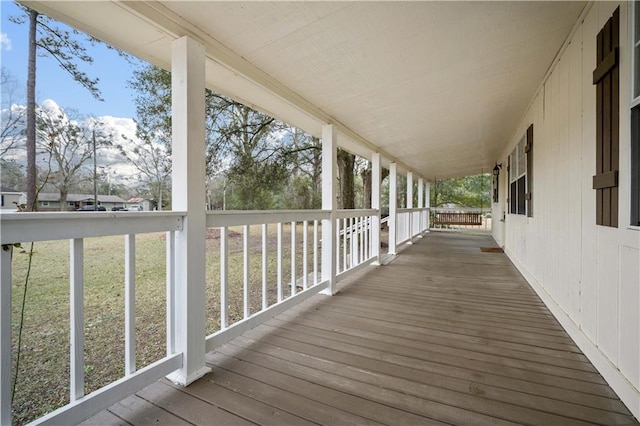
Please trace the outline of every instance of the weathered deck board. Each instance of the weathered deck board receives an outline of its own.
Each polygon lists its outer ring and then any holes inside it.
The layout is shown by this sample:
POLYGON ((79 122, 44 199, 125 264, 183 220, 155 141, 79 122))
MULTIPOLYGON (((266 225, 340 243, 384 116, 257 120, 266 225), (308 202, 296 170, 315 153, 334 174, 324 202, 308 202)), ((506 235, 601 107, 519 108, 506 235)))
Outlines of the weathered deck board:
POLYGON ((213 372, 185 389, 161 381, 88 420, 87 424, 187 423, 192 424, 447 424, 638 424, 546 308, 503 253, 480 252, 479 247, 492 245, 491 237, 446 233, 431 233, 401 253, 390 265, 374 268, 349 280, 335 297, 316 296, 235 339, 206 357, 213 372))

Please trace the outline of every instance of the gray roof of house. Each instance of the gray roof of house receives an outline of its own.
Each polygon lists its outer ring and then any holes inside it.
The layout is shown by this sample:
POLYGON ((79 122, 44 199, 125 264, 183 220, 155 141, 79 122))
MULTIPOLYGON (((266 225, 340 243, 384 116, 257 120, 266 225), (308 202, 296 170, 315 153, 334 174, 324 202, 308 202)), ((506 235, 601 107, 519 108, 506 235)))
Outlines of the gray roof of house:
MULTIPOLYGON (((105 203, 126 203, 126 201, 120 197, 115 195, 107 195, 97 194, 98 202, 105 203)), ((67 194, 67 202, 92 201, 94 197, 93 194, 67 194)), ((37 195, 39 201, 60 201, 60 193, 41 193, 37 195)))
POLYGON ((14 189, 9 187, 1 186, 0 188, 0 192, 5 193, 22 193, 22 191, 18 191, 14 189))

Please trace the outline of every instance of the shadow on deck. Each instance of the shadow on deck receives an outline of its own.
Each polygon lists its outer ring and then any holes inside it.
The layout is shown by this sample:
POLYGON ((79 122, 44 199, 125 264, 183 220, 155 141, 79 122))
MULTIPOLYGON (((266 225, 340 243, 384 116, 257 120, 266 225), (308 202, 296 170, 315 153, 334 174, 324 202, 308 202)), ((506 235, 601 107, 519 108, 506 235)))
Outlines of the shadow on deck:
POLYGON ((407 249, 389 265, 376 268, 347 281, 335 297, 318 295, 212 352, 206 359, 213 372, 186 388, 177 387, 165 380, 156 383, 89 419, 85 424, 298 424, 500 424, 513 422, 527 424, 638 424, 623 404, 565 332, 504 254, 480 251, 480 247, 496 245, 490 236, 432 232, 407 249))

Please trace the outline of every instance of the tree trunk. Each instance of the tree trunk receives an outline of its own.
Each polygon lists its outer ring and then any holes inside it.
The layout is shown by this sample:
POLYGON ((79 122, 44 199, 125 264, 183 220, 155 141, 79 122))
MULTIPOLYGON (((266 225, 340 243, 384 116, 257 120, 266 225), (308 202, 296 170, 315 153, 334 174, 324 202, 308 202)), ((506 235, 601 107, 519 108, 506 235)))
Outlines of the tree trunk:
POLYGON ((370 209, 372 204, 372 170, 370 162, 368 167, 362 171, 361 176, 363 184, 363 209, 370 209))
MULTIPOLYGON (((371 162, 368 166, 362 173, 363 188, 364 204, 364 209, 370 209, 372 205, 372 173, 371 162)), ((388 169, 381 168, 381 176, 380 178, 381 182, 387 177, 389 173, 388 169)))
POLYGON ((37 173, 36 166, 36 128, 35 105, 36 71, 36 31, 38 12, 29 9, 29 35, 28 58, 27 97, 26 134, 27 162, 27 176, 26 180, 27 192, 27 200, 26 211, 37 211, 36 195, 36 177, 37 173))
POLYGON ((338 169, 340 176, 340 198, 338 204, 340 209, 354 209, 355 207, 354 169, 355 165, 355 155, 354 155, 339 148, 337 156, 338 164, 338 169))
POLYGON ((62 188, 59 190, 60 194, 60 211, 67 211, 67 203, 68 193, 68 189, 62 189, 62 188))
POLYGON ((322 173, 322 167, 321 145, 319 140, 314 138, 314 143, 319 148, 313 150, 314 153, 312 159, 312 183, 313 187, 312 200, 312 209, 317 209, 321 208, 322 194, 322 179, 321 181, 322 173))

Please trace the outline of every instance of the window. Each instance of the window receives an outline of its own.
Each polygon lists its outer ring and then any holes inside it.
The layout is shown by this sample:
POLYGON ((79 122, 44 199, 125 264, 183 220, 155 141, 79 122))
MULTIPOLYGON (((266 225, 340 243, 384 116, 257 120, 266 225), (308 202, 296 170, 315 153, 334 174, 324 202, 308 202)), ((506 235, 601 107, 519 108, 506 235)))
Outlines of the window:
POLYGON ((4 195, 0 195, 0 206, 4 206, 5 204, 5 202, 4 195))
POLYGON ((619 36, 619 7, 613 15, 597 35, 597 46, 596 67, 593 73, 593 83, 596 87, 596 174, 593 178, 593 188, 596 192, 596 223, 601 226, 618 227, 618 180, 619 158, 619 68, 618 64, 619 36))
POLYGON ((533 168, 533 125, 531 125, 515 147, 508 159, 508 172, 510 189, 509 206, 509 210, 511 214, 515 214, 533 216, 533 198, 532 194, 533 182, 532 172, 533 168))
POLYGON ((631 192, 630 205, 630 224, 633 226, 640 226, 640 6, 635 2, 633 2, 634 30, 633 40, 634 44, 633 59, 633 80, 634 78, 631 112, 631 183, 630 188, 631 192))
POLYGON ((43 207, 47 207, 49 206, 49 202, 47 201, 41 201, 41 206, 43 207))

